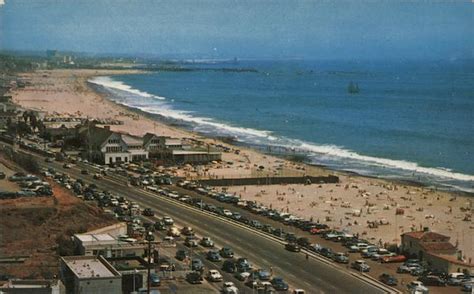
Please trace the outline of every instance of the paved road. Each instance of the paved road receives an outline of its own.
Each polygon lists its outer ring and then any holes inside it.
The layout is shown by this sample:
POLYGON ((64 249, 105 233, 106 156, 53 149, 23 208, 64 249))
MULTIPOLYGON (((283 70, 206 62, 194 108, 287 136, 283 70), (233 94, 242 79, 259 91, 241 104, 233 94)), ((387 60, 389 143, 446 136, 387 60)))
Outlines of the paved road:
MULTIPOLYGON (((168 215, 177 220, 178 224, 193 227, 198 234, 211 237, 219 246, 230 245, 238 255, 247 257, 259 266, 269 269, 271 266, 277 275, 281 276, 292 286, 305 289, 310 293, 383 293, 383 291, 354 277, 350 274, 314 259, 306 260, 304 254, 297 254, 286 251, 282 245, 262 235, 236 225, 202 213, 198 210, 176 203, 166 198, 161 197, 134 187, 129 187, 115 180, 106 179, 95 182, 98 186, 120 196, 124 196, 139 203, 144 207, 149 207, 162 214, 168 215)), ((79 168, 63 170, 58 164, 52 163, 53 167, 67 173, 76 178, 80 178, 90 181, 92 176, 82 175, 79 168)))

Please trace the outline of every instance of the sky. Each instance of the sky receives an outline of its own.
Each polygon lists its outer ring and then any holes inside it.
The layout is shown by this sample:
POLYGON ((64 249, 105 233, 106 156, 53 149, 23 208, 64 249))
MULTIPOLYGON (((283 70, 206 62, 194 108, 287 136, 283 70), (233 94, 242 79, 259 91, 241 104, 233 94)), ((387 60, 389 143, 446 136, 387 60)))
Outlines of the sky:
POLYGON ((264 0, 165 0, 0 0, 0 50, 40 50, 53 49, 95 53, 118 53, 199 58, 295 58, 318 59, 454 59, 474 58, 474 2, 459 0, 454 1, 340 0, 276 1, 264 0))

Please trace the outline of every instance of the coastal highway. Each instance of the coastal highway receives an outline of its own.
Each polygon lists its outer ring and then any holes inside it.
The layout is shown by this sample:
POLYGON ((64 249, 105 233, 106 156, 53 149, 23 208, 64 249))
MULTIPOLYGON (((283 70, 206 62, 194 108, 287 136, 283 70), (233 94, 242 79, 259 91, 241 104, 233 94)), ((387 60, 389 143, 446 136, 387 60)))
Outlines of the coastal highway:
MULTIPOLYGON (((171 200, 134 187, 129 187, 123 182, 107 177, 98 181, 93 180, 91 175, 81 175, 80 168, 64 169, 57 163, 51 163, 46 165, 52 167, 59 171, 70 174, 73 178, 80 178, 89 182, 94 182, 99 187, 119 196, 124 196, 138 203, 143 207, 150 207, 162 215, 168 215, 175 219, 178 224, 193 227, 198 234, 204 236, 209 236, 218 244, 231 246, 238 255, 246 257, 259 266, 268 269, 272 267, 276 275, 281 276, 292 286, 305 289, 310 293, 385 293, 382 289, 378 288, 355 277, 346 271, 312 258, 306 259, 304 255, 290 252, 284 249, 283 245, 263 235, 200 211, 196 209, 182 205, 171 200)), ((42 166, 47 164, 40 157, 42 166)))

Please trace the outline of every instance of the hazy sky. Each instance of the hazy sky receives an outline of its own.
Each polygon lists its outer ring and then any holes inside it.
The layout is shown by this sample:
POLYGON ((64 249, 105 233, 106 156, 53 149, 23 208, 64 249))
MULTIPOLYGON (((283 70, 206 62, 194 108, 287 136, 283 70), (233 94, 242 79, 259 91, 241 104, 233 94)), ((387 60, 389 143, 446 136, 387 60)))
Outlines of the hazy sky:
POLYGON ((400 1, 390 0, 316 1, 299 1, 293 0, 275 1, 255 0, 251 1, 213 0, 204 1, 112 0, 0 0, 0 49, 42 50, 51 49, 106 53, 140 53, 177 55, 191 57, 299 57, 316 59, 409 58, 435 58, 450 59, 474 57, 474 4, 470 1, 400 1))

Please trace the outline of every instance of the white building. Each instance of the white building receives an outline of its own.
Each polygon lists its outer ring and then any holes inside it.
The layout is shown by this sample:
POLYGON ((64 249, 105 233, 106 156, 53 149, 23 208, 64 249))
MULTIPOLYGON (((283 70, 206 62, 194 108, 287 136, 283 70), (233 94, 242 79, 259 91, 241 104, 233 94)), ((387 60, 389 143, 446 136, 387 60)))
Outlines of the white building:
POLYGON ((101 256, 68 256, 66 257, 61 257, 60 264, 61 262, 60 273, 61 279, 66 288, 67 293, 79 294, 86 293, 91 294, 114 293, 122 293, 122 278, 120 273, 106 260, 101 256))

